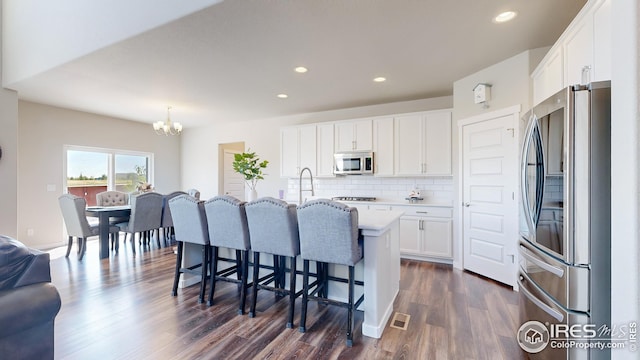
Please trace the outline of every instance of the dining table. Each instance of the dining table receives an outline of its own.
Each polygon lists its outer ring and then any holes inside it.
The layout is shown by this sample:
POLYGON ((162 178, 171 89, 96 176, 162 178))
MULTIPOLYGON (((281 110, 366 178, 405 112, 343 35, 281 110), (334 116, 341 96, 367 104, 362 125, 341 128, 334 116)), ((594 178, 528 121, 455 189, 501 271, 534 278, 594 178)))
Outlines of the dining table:
POLYGON ((99 259, 109 258, 109 238, 110 218, 128 218, 131 214, 131 205, 122 205, 120 206, 90 206, 85 209, 86 216, 93 217, 97 217, 99 221, 99 259))

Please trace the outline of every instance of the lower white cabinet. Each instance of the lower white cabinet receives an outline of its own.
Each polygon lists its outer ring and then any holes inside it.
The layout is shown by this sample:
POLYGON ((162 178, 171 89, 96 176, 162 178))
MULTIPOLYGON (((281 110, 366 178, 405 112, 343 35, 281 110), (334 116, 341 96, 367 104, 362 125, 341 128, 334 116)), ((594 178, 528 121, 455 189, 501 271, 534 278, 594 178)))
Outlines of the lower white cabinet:
POLYGON ((422 207, 394 206, 394 209, 401 209, 406 212, 400 219, 400 247, 401 257, 425 260, 435 259, 452 260, 452 210, 448 208, 422 207))

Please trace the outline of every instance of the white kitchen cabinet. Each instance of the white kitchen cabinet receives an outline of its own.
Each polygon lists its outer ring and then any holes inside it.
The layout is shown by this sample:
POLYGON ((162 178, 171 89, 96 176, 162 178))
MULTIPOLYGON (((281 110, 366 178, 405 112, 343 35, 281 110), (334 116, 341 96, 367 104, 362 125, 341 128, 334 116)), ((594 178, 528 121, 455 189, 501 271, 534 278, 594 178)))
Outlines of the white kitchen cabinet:
POLYGON ((373 135, 374 167, 374 176, 394 176, 394 140, 393 136, 394 132, 394 121, 393 117, 387 117, 385 118, 377 118, 373 120, 373 135))
POLYGON ((372 119, 365 119, 367 120, 347 121, 336 123, 334 128, 335 134, 335 152, 361 151, 371 151, 373 147, 372 140, 372 119))
POLYGON ((333 122, 328 124, 318 124, 316 128, 317 136, 316 159, 317 157, 317 174, 314 173, 314 176, 321 177, 334 177, 333 169, 334 167, 334 126, 333 122))
POLYGON ((611 80, 612 33, 611 25, 611 0, 606 0, 596 7, 593 16, 594 40, 593 48, 594 48, 593 60, 592 79, 594 81, 611 80))
POLYGON ((446 176, 451 174, 451 111, 439 111, 399 116, 395 118, 394 127, 394 147, 395 175, 406 176, 435 175, 446 176))
POLYGON ((533 86, 533 100, 534 104, 538 104, 564 87, 564 71, 563 50, 562 46, 551 50, 550 52, 541 63, 532 74, 533 86))
POLYGON ((401 256, 410 258, 426 260, 433 259, 439 259, 452 260, 452 213, 450 208, 421 207, 393 206, 393 210, 401 210, 406 213, 400 219, 400 248, 401 256))
POLYGON ((565 63, 566 73, 566 85, 579 84, 583 84, 589 82, 593 65, 593 20, 591 16, 588 16, 573 27, 568 33, 564 42, 565 63))
POLYGON ((302 168, 309 167, 314 174, 316 171, 316 125, 306 125, 304 126, 281 128, 281 177, 298 177, 302 168))
POLYGON ((612 52, 611 21, 611 0, 589 0, 585 6, 571 23, 541 62, 532 73, 533 89, 533 105, 536 105, 563 88, 573 85, 596 81, 611 80, 611 56, 612 52))

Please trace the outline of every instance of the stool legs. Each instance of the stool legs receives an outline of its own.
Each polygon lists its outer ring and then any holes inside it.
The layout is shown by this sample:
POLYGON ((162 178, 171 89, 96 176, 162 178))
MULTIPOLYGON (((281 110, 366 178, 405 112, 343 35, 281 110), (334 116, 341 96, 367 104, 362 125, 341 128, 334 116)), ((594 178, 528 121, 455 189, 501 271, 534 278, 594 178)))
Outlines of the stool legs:
POLYGON ((260 253, 254 251, 253 272, 253 276, 252 297, 251 304, 249 313, 249 317, 251 318, 255 317, 255 311, 257 299, 258 286, 259 272, 260 257, 260 253))
POLYGON ((216 276, 218 269, 218 247, 213 246, 212 252, 211 267, 210 288, 211 288, 208 299, 207 304, 209 306, 213 305, 213 299, 215 290, 216 280, 216 276))
POLYGON ((199 304, 204 302, 204 300, 206 289, 206 283, 208 268, 208 264, 210 255, 209 254, 210 252, 209 245, 202 245, 202 264, 201 268, 202 272, 201 277, 200 292, 198 302, 199 304))
POLYGON ((177 245, 177 251, 176 264, 174 277, 174 281, 172 291, 172 296, 177 296, 177 291, 180 274, 181 265, 182 261, 183 249, 183 242, 178 240, 177 245))
POLYGON ((238 310, 238 315, 243 315, 245 311, 246 297, 247 289, 247 285, 249 258, 249 250, 243 250, 242 253, 242 258, 241 262, 242 266, 241 275, 241 293, 240 306, 238 310))
POLYGON ((309 278, 308 280, 309 272, 309 260, 303 260, 303 288, 302 301, 301 316, 299 328, 299 332, 303 333, 306 332, 306 320, 308 299, 309 283, 309 278))
POLYGON ((289 296, 289 306, 288 321, 286 325, 287 328, 293 328, 293 321, 295 304, 296 294, 296 257, 290 257, 291 265, 290 275, 289 296))
POLYGON ((346 345, 351 348, 353 344, 353 335, 354 319, 353 315, 354 307, 354 266, 349 266, 349 271, 348 279, 349 283, 348 298, 348 317, 347 334, 347 338, 346 345))

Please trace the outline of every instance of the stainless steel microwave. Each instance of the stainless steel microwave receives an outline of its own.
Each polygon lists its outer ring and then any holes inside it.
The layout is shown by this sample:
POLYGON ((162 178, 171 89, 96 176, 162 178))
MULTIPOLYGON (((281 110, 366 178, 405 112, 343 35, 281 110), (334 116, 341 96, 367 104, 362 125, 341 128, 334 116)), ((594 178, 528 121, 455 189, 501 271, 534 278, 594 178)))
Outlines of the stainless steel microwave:
POLYGON ((374 156, 372 151, 364 151, 362 152, 343 152, 334 154, 334 174, 339 175, 354 175, 373 174, 374 164, 374 156))

